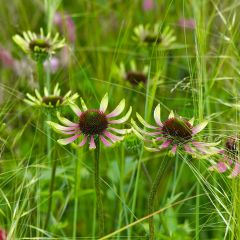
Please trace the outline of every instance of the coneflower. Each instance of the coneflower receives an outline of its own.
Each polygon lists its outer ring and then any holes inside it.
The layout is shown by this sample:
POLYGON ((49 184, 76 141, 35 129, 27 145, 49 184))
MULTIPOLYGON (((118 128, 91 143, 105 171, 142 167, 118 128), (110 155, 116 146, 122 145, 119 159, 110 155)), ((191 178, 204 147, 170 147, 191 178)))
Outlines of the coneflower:
POLYGON ((165 48, 169 47, 176 41, 176 37, 174 34, 174 32, 170 27, 166 26, 167 27, 163 27, 158 23, 156 23, 151 29, 151 26, 149 24, 145 25, 139 25, 134 28, 134 34, 135 34, 133 38, 135 41, 146 45, 150 45, 155 44, 156 46, 165 47, 165 48))
POLYGON ((62 48, 65 44, 65 39, 59 39, 59 35, 58 33, 52 38, 50 33, 49 32, 46 36, 44 33, 43 29, 41 27, 40 31, 40 35, 30 31, 24 32, 23 31, 23 36, 17 35, 13 36, 13 40, 25 53, 30 54, 35 61, 42 61, 42 62, 54 54, 56 50, 62 48))
POLYGON ((43 97, 37 89, 35 89, 35 96, 32 95, 28 93, 26 94, 27 98, 23 100, 26 102, 26 103, 32 106, 39 107, 54 108, 68 105, 74 103, 74 102, 78 97, 79 96, 77 93, 73 94, 71 93, 73 92, 69 91, 64 95, 61 95, 61 91, 59 87, 59 84, 57 83, 54 88, 53 93, 49 93, 48 89, 45 86, 44 90, 44 94, 43 97))
POLYGON ((157 125, 155 126, 148 124, 138 113, 137 116, 138 119, 145 129, 139 127, 133 119, 132 123, 135 132, 142 140, 146 140, 146 142, 153 143, 154 147, 146 147, 147 150, 152 151, 160 151, 164 149, 170 149, 170 153, 174 156, 179 148, 190 154, 194 156, 203 155, 213 154, 219 151, 214 147, 219 143, 209 143, 201 142, 194 140, 195 135, 202 131, 207 125, 208 121, 205 121, 193 127, 194 119, 188 120, 180 116, 176 116, 172 110, 168 118, 168 119, 162 122, 160 118, 160 104, 154 109, 154 118, 157 125))
MULTIPOLYGON (((147 143, 152 143, 156 146, 152 147, 146 147, 147 150, 157 152, 166 149, 170 149, 171 155, 175 155, 178 150, 182 150, 190 154, 195 156, 200 155, 205 155, 217 153, 220 151, 214 147, 219 143, 209 143, 199 142, 194 140, 195 135, 202 131, 206 126, 208 122, 206 120, 198 125, 193 126, 194 118, 189 121, 182 117, 178 116, 175 116, 172 110, 168 118, 168 119, 162 122, 160 116, 160 104, 154 109, 154 118, 157 125, 155 126, 148 123, 138 114, 137 115, 139 122, 143 125, 143 129, 138 126, 134 120, 132 120, 133 130, 138 137, 147 143)), ((159 170, 155 179, 152 186, 149 196, 148 205, 148 209, 150 215, 153 211, 154 201, 157 190, 160 182, 161 176, 161 171, 159 170)), ((149 228, 150 240, 154 240, 154 230, 153 217, 149 217, 149 228)))
POLYGON ((119 68, 117 65, 115 70, 117 77, 130 83, 132 86, 145 85, 147 82, 149 67, 146 65, 141 69, 137 67, 137 65, 135 61, 133 59, 128 66, 122 62, 120 63, 119 68))
POLYGON ((221 153, 223 156, 218 163, 212 165, 209 169, 209 170, 214 171, 216 171, 220 173, 230 172, 229 178, 234 178, 240 175, 240 169, 239 150, 239 139, 236 137, 229 137, 226 142, 225 147, 225 151, 224 149, 221 153))
POLYGON ((108 94, 106 94, 101 101, 99 109, 88 109, 82 98, 81 100, 82 106, 81 110, 77 105, 73 104, 70 105, 72 109, 78 118, 78 122, 73 122, 57 114, 58 119, 63 125, 58 124, 50 121, 48 123, 54 130, 64 135, 71 135, 73 136, 63 139, 59 139, 57 143, 65 145, 69 144, 78 139, 80 139, 80 143, 77 145, 80 147, 84 146, 89 141, 89 149, 95 149, 95 188, 96 192, 99 221, 99 235, 102 236, 104 232, 104 219, 100 188, 99 166, 100 148, 100 142, 102 142, 105 146, 109 147, 114 143, 123 139, 123 135, 127 132, 127 129, 118 129, 112 126, 114 125, 118 125, 123 123, 127 121, 131 114, 132 108, 130 107, 128 111, 124 116, 119 119, 114 119, 122 113, 125 107, 125 100, 123 99, 115 109, 111 113, 106 113, 107 108, 108 104, 108 94))

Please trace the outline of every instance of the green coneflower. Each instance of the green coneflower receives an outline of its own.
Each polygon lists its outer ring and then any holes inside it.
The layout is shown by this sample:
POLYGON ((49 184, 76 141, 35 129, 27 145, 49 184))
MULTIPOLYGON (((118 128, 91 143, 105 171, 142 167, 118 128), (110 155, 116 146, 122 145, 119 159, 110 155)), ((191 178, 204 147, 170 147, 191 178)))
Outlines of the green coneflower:
POLYGON ((49 92, 45 86, 44 91, 44 95, 42 96, 36 88, 35 91, 35 96, 32 95, 28 93, 26 94, 27 98, 23 100, 29 105, 39 107, 54 108, 66 105, 73 104, 76 99, 77 99, 79 95, 77 93, 73 94, 71 93, 73 92, 69 91, 64 95, 62 97, 61 92, 61 91, 59 87, 59 84, 57 83, 54 88, 53 93, 49 93, 49 92))
POLYGON ((30 31, 24 32, 23 32, 22 36, 18 35, 14 35, 13 38, 14 42, 26 53, 31 55, 32 58, 36 61, 42 61, 42 62, 48 58, 55 53, 56 50, 62 48, 65 44, 65 39, 59 39, 59 35, 58 33, 52 38, 50 33, 46 34, 45 36, 44 32, 42 28, 40 30, 40 34, 38 35, 35 33, 30 31))
POLYGON ((157 23, 152 27, 148 24, 144 26, 144 25, 141 24, 135 27, 134 30, 134 34, 135 34, 133 38, 134 40, 143 44, 150 45, 154 44, 163 47, 169 47, 176 41, 176 37, 174 34, 174 32, 169 26, 163 27, 158 23, 157 23))
POLYGON ((146 84, 147 82, 149 68, 146 64, 143 68, 144 69, 138 69, 137 66, 136 62, 133 60, 131 61, 130 62, 129 66, 128 66, 122 62, 121 62, 119 66, 120 67, 116 66, 116 75, 120 78, 127 81, 128 82, 132 85, 135 86, 142 84, 146 84))

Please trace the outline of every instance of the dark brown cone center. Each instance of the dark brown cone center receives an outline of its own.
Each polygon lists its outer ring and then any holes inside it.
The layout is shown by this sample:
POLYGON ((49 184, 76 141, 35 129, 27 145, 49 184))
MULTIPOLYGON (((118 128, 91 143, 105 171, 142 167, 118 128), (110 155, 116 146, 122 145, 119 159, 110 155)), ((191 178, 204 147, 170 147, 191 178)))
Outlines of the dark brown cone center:
POLYGON ((152 35, 148 35, 144 38, 144 42, 151 44, 155 44, 153 43, 159 44, 163 41, 162 40, 161 36, 152 35))
POLYGON ((35 40, 33 40, 33 41, 29 43, 29 47, 32 51, 36 51, 40 49, 43 50, 48 50, 50 47, 49 43, 45 40, 39 39, 35 40))
POLYGON ((178 138, 176 139, 179 141, 184 141, 188 140, 192 138, 192 125, 186 120, 182 118, 171 118, 169 119, 163 123, 163 129, 162 127, 163 134, 164 134, 173 138, 174 139, 178 138))
POLYGON ((63 101, 63 97, 59 96, 45 96, 44 98, 43 96, 42 102, 48 105, 51 105, 55 107, 56 106, 59 104, 61 104, 63 101))
POLYGON ((90 109, 92 110, 88 110, 82 113, 79 120, 79 127, 81 132, 86 135, 97 135, 101 134, 107 129, 108 125, 108 121, 105 114, 104 113, 100 111, 95 109, 90 109))
POLYGON ((136 85, 140 83, 146 83, 147 81, 147 76, 144 74, 140 72, 128 71, 130 72, 127 72, 126 76, 126 80, 128 80, 132 85, 136 85))

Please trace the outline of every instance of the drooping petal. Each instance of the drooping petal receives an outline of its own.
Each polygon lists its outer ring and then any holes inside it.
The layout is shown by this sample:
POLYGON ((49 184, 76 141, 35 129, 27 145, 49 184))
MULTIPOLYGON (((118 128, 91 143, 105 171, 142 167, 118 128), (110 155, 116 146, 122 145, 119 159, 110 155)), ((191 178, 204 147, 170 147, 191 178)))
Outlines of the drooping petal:
POLYGON ((96 147, 95 141, 94 140, 94 136, 92 135, 91 134, 89 148, 91 149, 95 149, 96 147))
POLYGON ((189 122, 192 126, 194 123, 195 118, 194 117, 190 119, 189 122))
POLYGON ((152 132, 148 131, 150 132, 144 130, 139 127, 138 126, 134 120, 132 119, 131 118, 131 123, 135 130, 144 135, 152 136, 161 134, 161 132, 152 132))
POLYGON ((129 110, 126 115, 121 118, 117 120, 112 120, 108 122, 111 124, 120 124, 126 122, 129 118, 131 114, 132 110, 132 107, 130 107, 129 110))
POLYGON ((240 163, 238 162, 236 162, 233 170, 229 177, 232 178, 236 177, 240 175, 240 163))
POLYGON ((59 112, 57 112, 57 117, 61 123, 67 126, 71 126, 69 127, 73 126, 77 127, 80 125, 78 123, 74 123, 67 119, 63 117, 62 118, 59 112))
POLYGON ((114 142, 119 141, 120 141, 124 138, 122 137, 120 137, 115 135, 108 131, 104 131, 104 135, 114 142))
POLYGON ((160 104, 158 104, 154 111, 154 118, 156 123, 160 126, 162 126, 162 125, 160 114, 160 110, 161 112, 160 108, 160 104))
POLYGON ((222 173, 226 171, 227 171, 228 167, 226 163, 224 162, 220 162, 210 167, 209 168, 210 171, 214 171, 214 170, 220 173, 222 173))
POLYGON ((168 119, 173 118, 175 117, 174 113, 171 109, 170 115, 169 113, 168 119))
POLYGON ((68 127, 64 126, 63 126, 54 122, 50 121, 47 121, 47 125, 48 123, 54 130, 58 132, 63 132, 64 134, 64 131, 69 131, 76 130, 79 128, 75 126, 68 127))
POLYGON ((108 129, 115 132, 123 135, 126 134, 128 130, 126 129, 118 129, 111 127, 108 128, 108 129))
POLYGON ((115 117, 121 114, 125 107, 125 99, 121 100, 121 101, 117 107, 110 113, 105 116, 108 118, 115 117))
POLYGON ((76 134, 78 135, 75 135, 71 137, 63 139, 61 139, 57 140, 58 143, 62 145, 66 145, 72 142, 81 136, 81 134, 76 134))
POLYGON ((113 145, 108 141, 101 135, 99 137, 101 141, 102 141, 104 145, 109 147, 109 146, 113 145))
POLYGON ((74 113, 79 117, 80 117, 81 113, 82 113, 79 107, 75 104, 71 103, 70 106, 74 113))
POLYGON ((89 137, 85 135, 81 142, 80 141, 79 147, 81 147, 85 145, 87 141, 88 138, 89 137))
POLYGON ((171 152, 174 156, 176 153, 177 149, 177 145, 176 144, 174 145, 173 146, 171 150, 171 152))
POLYGON ((191 154, 195 152, 194 151, 189 145, 185 144, 184 147, 184 149, 186 152, 191 154))
POLYGON ((103 97, 101 101, 99 110, 104 113, 105 113, 106 110, 108 105, 108 93, 106 93, 104 97, 103 97))
POLYGON ((80 97, 81 104, 84 111, 87 111, 88 109, 83 99, 81 98, 80 97))
POLYGON ((141 114, 140 116, 137 112, 136 115, 138 119, 145 127, 153 129, 157 129, 158 128, 154 126, 147 123, 141 116, 141 114))
POLYGON ((172 140, 165 140, 167 141, 163 142, 163 144, 159 147, 160 149, 164 149, 168 147, 172 142, 172 140))
POLYGON ((192 132, 194 136, 195 135, 201 131, 207 126, 208 122, 209 121, 205 121, 201 123, 192 128, 192 132))

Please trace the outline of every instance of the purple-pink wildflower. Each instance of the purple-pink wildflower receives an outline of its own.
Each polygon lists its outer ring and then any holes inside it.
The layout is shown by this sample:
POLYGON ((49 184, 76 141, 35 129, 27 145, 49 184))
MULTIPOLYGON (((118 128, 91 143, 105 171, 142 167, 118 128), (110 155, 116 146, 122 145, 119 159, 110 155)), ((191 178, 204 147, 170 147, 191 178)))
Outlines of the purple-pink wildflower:
POLYGON ((155 0, 143 0, 142 5, 143 10, 146 11, 153 10, 154 8, 154 4, 155 6, 154 1, 155 0))
POLYGON ((123 111, 125 107, 125 100, 123 99, 115 109, 111 113, 106 113, 107 108, 108 104, 108 94, 106 94, 101 101, 99 109, 88 109, 81 98, 82 108, 81 110, 77 105, 73 104, 70 105, 72 109, 78 118, 78 122, 72 122, 69 120, 60 116, 58 112, 57 116, 62 125, 49 121, 48 124, 53 127, 54 130, 64 135, 73 135, 70 137, 58 140, 58 143, 64 145, 71 143, 77 139, 82 139, 78 145, 80 147, 84 146, 89 141, 89 148, 92 149, 96 148, 95 140, 97 136, 101 142, 106 146, 110 146, 114 143, 123 139, 123 136, 119 136, 116 134, 124 135, 127 131, 127 129, 118 129, 114 127, 115 123, 117 125, 126 122, 130 116, 132 110, 131 106, 128 111, 124 116, 119 119, 111 119, 120 115, 123 111))
POLYGON ((182 117, 174 115, 173 110, 166 121, 162 122, 160 118, 160 104, 154 109, 154 118, 157 126, 153 126, 148 123, 138 114, 137 115, 139 122, 143 125, 144 129, 139 127, 134 120, 132 120, 133 130, 141 139, 154 144, 156 146, 150 147, 146 147, 147 150, 152 151, 160 151, 164 149, 170 149, 171 154, 175 155, 178 149, 182 149, 186 152, 194 156, 203 155, 207 155, 217 153, 218 149, 214 147, 219 143, 209 143, 201 142, 194 140, 195 135, 202 131, 206 126, 208 122, 204 121, 196 126, 193 126, 194 119, 189 120, 189 121, 182 117))

